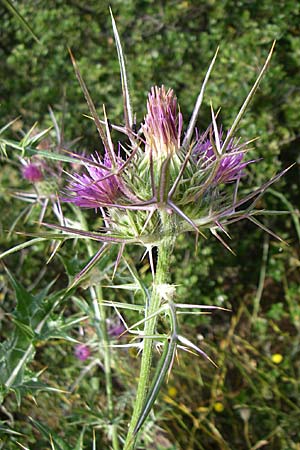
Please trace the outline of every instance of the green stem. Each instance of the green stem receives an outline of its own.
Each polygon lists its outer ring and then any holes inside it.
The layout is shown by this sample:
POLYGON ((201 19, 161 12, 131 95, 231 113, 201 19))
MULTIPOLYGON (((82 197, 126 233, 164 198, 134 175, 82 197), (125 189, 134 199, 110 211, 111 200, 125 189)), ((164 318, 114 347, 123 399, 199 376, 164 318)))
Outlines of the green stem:
MULTIPOLYGON (((111 358, 111 350, 109 346, 109 339, 106 322, 106 311, 103 300, 102 288, 100 284, 95 287, 90 287, 90 291, 94 310, 95 324, 99 345, 99 351, 103 353, 106 392, 108 417, 111 423, 112 446, 113 450, 119 450, 119 442, 118 438, 117 427, 114 421, 114 414, 113 391, 112 381, 111 358)), ((92 243, 90 240, 86 240, 87 250, 90 257, 94 256, 95 251, 92 243)), ((87 224, 82 214, 79 218, 84 229, 87 229, 87 224)))
MULTIPOLYGON (((150 384, 150 377, 152 364, 153 350, 153 338, 146 338, 155 334, 158 316, 155 315, 145 322, 144 332, 145 338, 143 344, 143 350, 141 363, 140 374, 134 408, 127 436, 123 450, 134 450, 136 446, 136 436, 135 429, 144 406, 150 384)), ((173 249, 175 237, 171 230, 171 219, 167 214, 161 213, 163 225, 163 235, 165 236, 158 247, 158 255, 156 271, 150 303, 149 307, 146 312, 146 317, 150 316, 158 310, 161 304, 162 296, 161 285, 166 285, 169 281, 169 277, 170 259, 173 249)))

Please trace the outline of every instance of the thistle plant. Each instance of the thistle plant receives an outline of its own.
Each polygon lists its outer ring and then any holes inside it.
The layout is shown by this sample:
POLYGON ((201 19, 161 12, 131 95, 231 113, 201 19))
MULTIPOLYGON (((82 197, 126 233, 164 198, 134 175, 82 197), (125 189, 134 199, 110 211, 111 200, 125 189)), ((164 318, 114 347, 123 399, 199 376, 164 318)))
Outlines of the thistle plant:
POLYGON ((34 124, 28 132, 24 134, 20 141, 13 141, 1 136, 1 131, 4 131, 12 125, 18 118, 11 122, 0 131, 0 146, 5 157, 7 157, 7 148, 10 148, 21 153, 17 157, 17 164, 21 177, 24 181, 24 188, 11 188, 6 194, 23 201, 27 205, 20 213, 10 228, 10 232, 13 231, 21 219, 27 221, 35 209, 39 212, 38 222, 41 223, 44 219, 47 209, 51 208, 52 212, 57 218, 61 224, 65 223, 63 217, 58 197, 59 192, 61 188, 63 167, 61 159, 56 152, 59 152, 61 148, 69 149, 72 143, 64 143, 63 136, 63 123, 59 126, 51 108, 49 108, 51 117, 55 131, 55 140, 49 134, 52 127, 42 131, 37 130, 37 124, 34 124), (54 161, 45 161, 45 157, 50 158, 53 156, 54 161))
MULTIPOLYGON (((286 171, 281 172, 245 196, 240 196, 239 186, 249 164, 258 163, 247 157, 251 142, 242 142, 237 135, 238 126, 268 66, 273 50, 273 45, 259 74, 230 128, 226 131, 217 123, 218 115, 211 104, 211 120, 206 130, 199 132, 196 125, 206 86, 217 56, 217 50, 208 69, 186 129, 173 89, 163 86, 155 86, 150 89, 145 117, 141 126, 137 126, 131 104, 124 55, 115 22, 112 15, 113 29, 120 66, 124 109, 124 125, 112 125, 103 106, 103 119, 99 118, 94 104, 71 51, 70 52, 73 65, 104 148, 104 155, 95 153, 89 157, 68 153, 84 168, 79 172, 69 172, 69 180, 61 195, 61 201, 73 204, 79 208, 91 208, 102 217, 102 228, 97 231, 89 231, 86 225, 77 228, 63 224, 43 224, 49 228, 61 231, 61 238, 79 237, 96 242, 100 246, 95 254, 89 246, 90 261, 78 275, 71 287, 78 283, 112 246, 119 246, 114 273, 123 257, 126 244, 142 246, 149 259, 152 276, 152 286, 141 287, 144 298, 144 306, 136 305, 136 309, 143 314, 143 319, 131 325, 127 325, 120 311, 128 306, 123 303, 104 301, 100 290, 95 291, 101 305, 98 312, 103 325, 106 307, 114 307, 132 340, 125 344, 117 344, 116 347, 137 347, 141 354, 140 374, 132 415, 124 445, 125 450, 136 449, 138 435, 158 395, 165 378, 172 368, 176 356, 182 349, 204 357, 210 362, 214 363, 203 350, 181 333, 177 313, 189 310, 200 315, 204 310, 223 309, 216 306, 181 303, 176 294, 176 286, 171 282, 170 263, 178 236, 183 233, 194 232, 197 241, 206 239, 209 232, 216 237, 229 251, 233 251, 227 243, 229 237, 228 226, 242 219, 247 219, 273 235, 256 217, 269 212, 256 209, 259 200, 267 188, 279 179, 286 171), (152 377, 153 355, 157 348, 162 350, 155 372, 152 377), (127 140, 126 144, 114 142, 113 130, 123 133, 127 140), (157 323, 163 318, 164 332, 158 332, 157 323)), ((110 410, 112 414, 111 383, 109 368, 110 356, 106 353, 106 366, 108 375, 110 410)), ((109 347, 109 334, 102 325, 101 330, 105 337, 103 345, 109 347)), ((113 449, 118 448, 115 427, 113 449)), ((82 352, 78 357, 83 359, 82 352)))
MULTIPOLYGON (((133 335, 133 341, 116 346, 136 346, 141 353, 141 368, 133 412, 124 446, 126 450, 135 449, 138 434, 154 403, 167 374, 171 371, 176 354, 180 349, 190 351, 211 360, 205 352, 180 332, 177 316, 179 311, 188 310, 201 314, 203 309, 212 310, 218 307, 196 304, 181 304, 176 297, 176 286, 170 282, 170 263, 176 240, 181 233, 194 232, 197 240, 207 238, 207 232, 212 233, 228 250, 232 251, 227 242, 229 225, 246 218, 274 236, 256 217, 266 212, 256 208, 257 203, 267 188, 283 175, 285 170, 242 198, 239 194, 239 186, 248 165, 257 162, 246 158, 250 142, 241 142, 237 135, 238 126, 268 66, 273 50, 274 44, 252 88, 243 103, 231 127, 225 132, 217 123, 217 116, 211 104, 211 122, 203 133, 198 131, 196 124, 206 86, 217 56, 217 51, 208 69, 185 133, 183 119, 173 90, 164 86, 153 86, 148 96, 147 111, 143 122, 138 130, 132 109, 123 52, 115 22, 112 16, 112 22, 120 66, 124 108, 124 125, 111 125, 103 106, 103 119, 100 119, 74 57, 70 52, 76 74, 85 96, 93 119, 104 147, 104 157, 98 153, 80 159, 84 169, 81 173, 69 173, 70 180, 63 193, 62 199, 81 208, 91 208, 103 217, 103 226, 98 232, 52 224, 44 224, 49 228, 60 230, 65 237, 78 236, 98 242, 100 247, 89 263, 76 278, 76 283, 94 266, 111 246, 117 245, 119 249, 115 265, 115 271, 122 258, 126 243, 142 246, 149 258, 153 280, 152 285, 143 290, 145 303, 143 307, 136 306, 144 314, 144 318, 131 326, 126 325, 128 333, 133 335), (155 374, 151 377, 153 354, 158 347, 163 348, 155 374), (127 144, 115 143, 112 134, 114 129, 124 134, 128 139, 127 144), (161 317, 167 317, 164 333, 158 333, 157 324, 161 317), (137 344, 135 338, 141 339, 137 344)), ((126 308, 126 304, 104 301, 101 305, 112 306, 117 310, 126 308)))

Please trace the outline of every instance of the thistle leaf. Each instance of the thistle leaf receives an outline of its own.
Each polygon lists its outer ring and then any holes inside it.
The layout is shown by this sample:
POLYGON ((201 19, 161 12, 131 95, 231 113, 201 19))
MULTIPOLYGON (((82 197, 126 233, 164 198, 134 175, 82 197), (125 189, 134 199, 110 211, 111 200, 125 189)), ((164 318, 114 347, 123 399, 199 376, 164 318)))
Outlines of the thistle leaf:
POLYGON ((9 122, 1 128, 0 129, 0 135, 13 124, 21 118, 21 116, 19 116, 9 122))
POLYGON ((210 105, 211 107, 211 111, 213 128, 214 132, 215 145, 217 150, 217 154, 220 155, 221 155, 222 151, 221 149, 219 132, 216 121, 216 117, 213 108, 212 103, 212 101, 210 105))
POLYGON ((253 86, 245 100, 230 129, 223 143, 221 151, 222 153, 224 152, 240 122, 245 112, 247 107, 255 93, 259 85, 262 78, 266 71, 273 53, 274 48, 276 41, 274 41, 272 45, 271 49, 263 66, 253 86))
POLYGON ((110 7, 110 11, 113 29, 114 36, 117 50, 120 69, 122 89, 123 96, 124 110, 124 118, 126 127, 129 133, 132 129, 133 123, 133 119, 131 107, 130 97, 128 85, 127 75, 126 71, 125 60, 121 44, 118 32, 116 25, 111 8, 110 7))
POLYGON ((82 77, 79 69, 75 59, 70 48, 69 51, 72 63, 78 80, 83 92, 89 108, 92 116, 94 120, 97 130, 105 148, 109 155, 112 165, 114 165, 115 159, 115 154, 111 152, 103 127, 101 123, 95 107, 86 85, 82 77))
POLYGON ((47 227, 60 230, 66 233, 66 236, 65 234, 61 235, 65 237, 71 235, 69 237, 75 236, 79 236, 91 239, 102 242, 121 243, 125 242, 126 243, 136 242, 136 239, 130 238, 123 238, 107 234, 103 234, 95 232, 90 232, 74 228, 57 225, 45 223, 41 224, 47 227))
POLYGON ((79 274, 76 275, 73 281, 68 288, 68 290, 70 290, 76 285, 80 283, 80 282, 83 278, 98 262, 103 255, 108 249, 109 248, 107 244, 105 242, 102 247, 98 250, 85 267, 81 270, 79 274))
POLYGON ((31 417, 29 417, 30 421, 32 422, 36 429, 38 429, 45 438, 50 440, 54 444, 56 445, 56 448, 54 447, 56 450, 74 450, 74 448, 69 446, 60 436, 55 433, 49 428, 40 422, 36 420, 31 417))
POLYGON ((226 208, 219 214, 213 220, 218 220, 227 216, 242 216, 247 217, 253 209, 258 200, 271 185, 276 182, 289 170, 295 165, 293 164, 288 167, 273 177, 261 186, 240 200, 237 201, 232 205, 228 208, 226 208), (245 214, 245 210, 236 212, 235 210, 243 205, 253 198, 254 199, 250 206, 246 209, 246 216, 245 214))
POLYGON ((202 104, 205 89, 211 73, 213 67, 219 50, 219 47, 218 47, 212 60, 209 67, 205 77, 199 94, 192 114, 188 127, 182 146, 186 149, 188 147, 191 141, 194 131, 196 123, 200 108, 202 104))
POLYGON ((38 237, 25 242, 21 244, 15 246, 0 254, 0 260, 5 257, 9 255, 36 244, 36 243, 43 242, 47 239, 40 237, 38 237))
POLYGON ((203 356, 207 359, 216 367, 218 367, 210 357, 202 350, 197 346, 191 342, 191 341, 184 337, 179 335, 178 337, 178 341, 182 343, 185 346, 191 349, 202 356, 203 356))
POLYGON ((42 45, 40 40, 39 40, 37 36, 34 32, 32 28, 26 20, 13 5, 11 1, 7 0, 3 0, 4 5, 5 5, 10 12, 14 15, 24 28, 25 29, 26 29, 31 36, 38 44, 42 45))
POLYGON ((289 244, 285 241, 279 236, 263 224, 259 221, 253 217, 251 216, 246 217, 257 226, 263 230, 286 245, 288 245, 289 244))
MULTIPOLYGON (((80 164, 85 164, 84 158, 80 157, 80 158, 75 154, 69 151, 65 150, 65 152, 70 154, 74 154, 74 157, 67 156, 60 153, 56 153, 52 151, 40 150, 35 149, 35 148, 28 145, 23 146, 17 141, 1 138, 0 137, 0 142, 5 145, 20 151, 24 152, 25 149, 25 156, 39 155, 48 159, 53 160, 64 162, 80 164)), ((86 159, 90 165, 99 165, 94 163, 92 160, 86 159)), ((60 150, 64 151, 63 149, 60 150)))
MULTIPOLYGON (((112 301, 105 301, 104 299, 103 304, 105 306, 107 306, 112 307, 118 309, 118 308, 131 310, 140 311, 140 312, 144 310, 144 306, 136 304, 125 303, 112 301)), ((102 286, 105 287, 115 287, 113 286, 102 286)), ((122 288, 123 284, 122 286, 118 286, 121 288, 122 288)))
POLYGON ((164 349, 162 354, 154 376, 152 383, 150 387, 149 392, 144 405, 134 430, 134 434, 136 435, 144 423, 149 414, 156 399, 159 393, 166 376, 170 371, 173 364, 174 359, 176 351, 177 343, 176 345, 177 338, 175 337, 166 341, 164 345, 164 349))

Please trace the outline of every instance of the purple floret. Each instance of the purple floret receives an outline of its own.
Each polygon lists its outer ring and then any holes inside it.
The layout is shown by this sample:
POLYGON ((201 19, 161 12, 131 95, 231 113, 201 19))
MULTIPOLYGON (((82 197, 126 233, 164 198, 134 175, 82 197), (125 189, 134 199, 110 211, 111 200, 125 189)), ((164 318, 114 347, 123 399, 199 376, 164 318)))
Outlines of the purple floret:
MULTIPOLYGON (((81 174, 72 174, 73 179, 69 185, 68 190, 71 196, 62 200, 71 202, 80 207, 87 208, 95 208, 104 207, 107 205, 113 204, 120 193, 120 184, 117 176, 110 173, 110 170, 107 170, 99 166, 86 164, 86 169, 87 173, 81 174)), ((91 156, 91 161, 98 163, 102 166, 104 165, 107 169, 111 169, 111 163, 107 155, 105 155, 103 162, 97 153, 91 156)))
POLYGON ((177 107, 177 100, 172 89, 166 90, 164 86, 158 87, 156 86, 151 88, 151 90, 148 96, 147 107, 147 113, 143 127, 143 130, 146 142, 146 150, 151 151, 153 156, 156 157, 171 155, 180 148, 180 140, 182 128, 182 116, 177 107))
MULTIPOLYGON (((226 183, 234 181, 245 175, 244 168, 249 164, 256 161, 252 160, 243 162, 245 151, 244 145, 239 145, 233 137, 229 142, 225 151, 221 158, 221 160, 213 181, 215 184, 226 183)), ((209 138, 201 136, 197 140, 193 150, 193 154, 197 159, 203 168, 209 167, 212 164, 216 163, 216 155, 211 142, 209 138)), ((219 137, 221 148, 223 144, 221 129, 219 132, 219 137)))
POLYGON ((123 334, 126 330, 125 326, 120 322, 120 323, 115 324, 111 325, 108 329, 108 333, 110 337, 118 337, 123 334))
POLYGON ((75 346, 74 353, 75 357, 82 361, 84 361, 89 357, 91 353, 90 349, 87 345, 83 344, 79 344, 75 346))

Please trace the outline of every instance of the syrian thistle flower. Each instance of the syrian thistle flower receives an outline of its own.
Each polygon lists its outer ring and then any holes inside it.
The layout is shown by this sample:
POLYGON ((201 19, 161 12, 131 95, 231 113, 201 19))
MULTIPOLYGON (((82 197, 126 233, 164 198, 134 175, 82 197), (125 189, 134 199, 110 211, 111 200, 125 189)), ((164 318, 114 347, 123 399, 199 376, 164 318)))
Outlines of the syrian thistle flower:
POLYGON ((145 139, 145 153, 151 153, 154 159, 163 158, 174 155, 180 147, 180 141, 182 129, 182 115, 177 109, 177 100, 172 89, 166 90, 164 86, 159 87, 155 86, 151 90, 148 96, 147 107, 147 114, 142 129, 145 139))
POLYGON ((90 348, 85 344, 80 344, 76 345, 74 350, 74 354, 76 358, 82 361, 84 361, 89 358, 89 357, 91 353, 90 348))
POLYGON ((35 183, 43 180, 44 177, 40 167, 39 165, 30 162, 23 167, 22 172, 23 177, 30 182, 35 183))
POLYGON ((120 184, 116 175, 110 174, 111 162, 107 154, 102 161, 98 153, 91 156, 91 162, 100 164, 92 165, 86 164, 86 173, 80 175, 76 174, 72 175, 72 180, 67 190, 70 194, 70 198, 64 198, 63 201, 71 202, 80 207, 85 208, 92 208, 97 209, 114 203, 121 192, 120 189, 120 184))
POLYGON ((72 179, 67 188, 68 197, 63 199, 82 208, 93 208, 103 214, 103 228, 98 232, 77 230, 61 226, 57 228, 65 232, 93 238, 105 244, 121 244, 120 255, 126 243, 132 243, 144 246, 149 255, 153 247, 158 246, 168 236, 193 231, 206 237, 204 233, 207 229, 224 244, 223 239, 218 236, 218 232, 228 233, 226 229, 227 225, 246 218, 261 226, 255 216, 256 197, 282 176, 283 171, 242 199, 239 195, 239 179, 245 175, 245 169, 252 161, 246 159, 247 143, 242 143, 235 137, 240 121, 266 70, 272 54, 272 48, 259 75, 227 133, 222 134, 222 128, 218 129, 215 115, 211 105, 212 119, 205 134, 199 135, 195 128, 206 85, 217 55, 216 53, 207 72, 185 132, 183 133, 183 118, 173 91, 162 86, 153 86, 148 95, 146 116, 139 130, 136 129, 135 117, 132 111, 126 71, 126 67, 118 34, 113 19, 113 24, 120 62, 124 110, 124 125, 113 125, 108 119, 103 107, 104 117, 100 119, 72 53, 71 57, 77 77, 87 99, 93 119, 105 150, 104 159, 95 153, 90 159, 80 158, 86 172, 71 174, 72 179), (115 149, 110 132, 115 129, 128 137, 127 146, 122 146, 122 159, 115 149), (242 210, 246 204, 248 209, 242 210), (231 183, 235 186, 227 187, 231 183))
POLYGON ((108 333, 111 338, 117 338, 121 335, 123 335, 126 330, 125 326, 119 321, 120 322, 110 324, 108 327, 108 333))
MULTIPOLYGON (((239 145, 239 141, 233 138, 231 138, 224 153, 220 158, 220 162, 212 180, 212 184, 217 184, 233 182, 245 175, 244 169, 251 163, 256 161, 244 161, 244 158, 246 150, 243 144, 239 145)), ((217 160, 216 149, 214 149, 214 143, 212 143, 211 139, 203 134, 197 140, 193 150, 193 155, 200 167, 210 169, 216 164, 217 160)), ((223 136, 222 128, 218 132, 218 139, 222 148, 223 143, 222 134, 223 136)))
POLYGON ((60 223, 66 223, 63 219, 61 209, 57 198, 59 190, 60 190, 62 167, 59 161, 55 165, 50 163, 46 164, 38 155, 31 158, 19 158, 21 166, 20 170, 23 178, 32 184, 33 188, 14 192, 14 197, 33 204, 40 209, 39 222, 42 222, 46 213, 48 205, 52 207, 52 211, 58 219, 60 223))
MULTIPOLYGON (((27 214, 24 220, 28 220, 31 214, 34 209, 39 211, 39 223, 43 222, 49 207, 61 224, 65 224, 69 221, 64 219, 60 204, 58 197, 63 181, 63 157, 60 159, 62 148, 70 150, 71 143, 64 142, 63 135, 52 111, 50 107, 50 114, 54 124, 54 128, 56 132, 56 140, 49 135, 50 128, 41 131, 37 129, 35 124, 20 142, 20 148, 22 148, 22 156, 19 156, 20 172, 23 178, 32 184, 21 190, 15 190, 12 194, 14 197, 32 205, 27 214), (46 163, 45 158, 46 154, 50 155, 52 153, 54 157, 49 159, 46 163)), ((16 226, 19 219, 23 217, 22 213, 18 217, 14 224, 16 226)))
MULTIPOLYGON (((239 207, 256 196, 255 192, 246 200, 237 200, 236 194, 226 192, 226 184, 237 183, 245 174, 245 168, 254 160, 246 160, 247 144, 234 137, 232 129, 223 135, 222 128, 217 128, 214 117, 206 132, 201 135, 196 131, 194 141, 191 136, 187 141, 188 129, 182 141, 182 127, 183 119, 173 90, 156 86, 151 88, 147 103, 147 113, 132 145, 132 137, 127 128, 123 131, 131 140, 132 153, 126 149, 127 159, 123 160, 115 154, 108 125, 104 143, 110 143, 102 159, 97 153, 88 158, 81 158, 85 168, 85 173, 71 175, 72 180, 67 188, 68 197, 64 201, 71 202, 79 207, 100 210, 104 213, 104 232, 97 234, 99 241, 124 244, 130 242, 145 246, 147 250, 157 245, 170 230, 164 229, 162 214, 172 217, 172 232, 176 234, 193 230, 201 234, 203 230, 208 229, 229 249, 217 232, 224 231, 227 224, 245 217, 260 224, 248 213, 244 217, 241 210, 236 211, 236 205, 239 207)), ((266 184, 272 184, 281 175, 266 184)), ((257 189, 257 194, 265 187, 257 189)))

